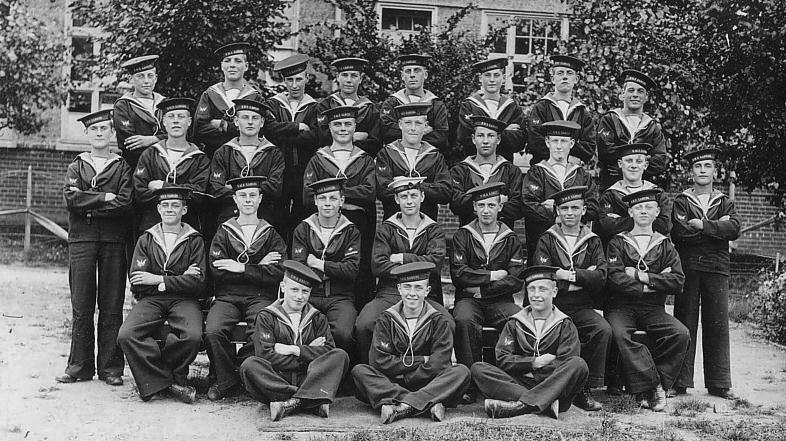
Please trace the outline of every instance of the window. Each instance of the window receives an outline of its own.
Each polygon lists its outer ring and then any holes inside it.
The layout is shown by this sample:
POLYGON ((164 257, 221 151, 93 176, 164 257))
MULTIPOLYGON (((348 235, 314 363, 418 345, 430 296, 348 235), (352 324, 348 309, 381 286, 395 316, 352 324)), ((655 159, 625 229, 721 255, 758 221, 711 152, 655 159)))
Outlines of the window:
POLYGON ((68 112, 91 113, 92 97, 93 92, 89 90, 73 90, 69 92, 68 103, 68 112))
POLYGON ((494 32, 497 36, 494 42, 494 48, 491 56, 507 56, 512 60, 513 70, 507 83, 508 88, 516 92, 523 91, 526 78, 536 72, 531 72, 530 64, 534 57, 543 57, 552 53, 556 47, 559 40, 568 37, 568 23, 567 18, 551 16, 547 17, 524 16, 484 13, 483 18, 483 29, 486 34, 494 32))
POLYGON ((299 0, 285 0, 284 2, 285 6, 281 18, 276 19, 276 24, 281 23, 281 27, 275 28, 275 33, 283 38, 282 43, 275 46, 276 49, 287 49, 293 51, 297 49, 297 37, 292 37, 291 35, 298 32, 299 28, 300 3, 299 0))
POLYGON ((382 31, 417 31, 431 26, 431 11, 408 10, 389 8, 382 8, 382 31))
POLYGON ((427 7, 413 7, 407 6, 406 9, 393 5, 387 6, 378 4, 377 8, 380 18, 380 31, 390 37, 395 41, 399 41, 417 33, 422 29, 429 28, 437 21, 436 13, 438 9, 427 7))

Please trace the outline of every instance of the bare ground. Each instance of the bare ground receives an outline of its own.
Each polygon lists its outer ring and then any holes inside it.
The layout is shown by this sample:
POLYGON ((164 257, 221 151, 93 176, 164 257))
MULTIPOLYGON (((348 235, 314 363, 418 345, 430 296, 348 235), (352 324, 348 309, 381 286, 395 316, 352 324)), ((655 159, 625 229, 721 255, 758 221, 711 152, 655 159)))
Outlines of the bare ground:
MULTIPOLYGON (((127 368, 124 386, 112 388, 97 380, 69 385, 56 384, 54 377, 62 373, 68 357, 70 329, 70 305, 67 284, 67 271, 63 268, 30 268, 14 265, 0 267, 0 424, 0 440, 181 440, 309 439, 333 433, 392 429, 378 424, 378 415, 350 396, 341 398, 332 406, 329 420, 307 415, 290 417, 279 423, 270 423, 268 408, 244 396, 213 404, 202 394, 195 405, 186 405, 169 399, 144 403, 139 399, 127 368)), ((640 428, 677 434, 682 439, 714 439, 701 426, 739 422, 776 422, 782 428, 786 418, 786 350, 754 338, 743 325, 732 324, 732 354, 735 391, 753 405, 748 408, 735 408, 725 401, 707 395, 703 388, 691 390, 690 399, 697 403, 699 419, 672 415, 682 399, 669 400, 669 412, 656 414, 646 410, 632 410, 622 413, 589 413, 573 408, 556 421, 544 417, 528 415, 501 422, 487 420, 480 403, 448 410, 447 423, 486 422, 490 425, 544 426, 569 432, 580 429, 604 433, 610 425, 623 432, 640 428)), ((425 419, 409 419, 393 424, 395 428, 439 427, 425 419)), ((697 366, 697 386, 703 385, 701 366, 697 366)), ((783 433, 774 433, 761 439, 783 439, 783 433)))

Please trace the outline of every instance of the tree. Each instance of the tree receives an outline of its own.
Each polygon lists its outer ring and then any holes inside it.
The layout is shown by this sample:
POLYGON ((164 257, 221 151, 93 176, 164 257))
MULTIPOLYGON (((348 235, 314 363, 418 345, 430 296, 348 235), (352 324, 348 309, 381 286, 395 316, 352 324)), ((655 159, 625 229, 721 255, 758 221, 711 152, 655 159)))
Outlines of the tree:
POLYGON ((284 0, 249 1, 229 0, 218 2, 206 0, 189 0, 178 2, 163 0, 76 0, 72 7, 75 14, 107 32, 101 43, 106 53, 99 62, 100 73, 107 75, 120 73, 120 64, 129 58, 150 54, 160 54, 158 65, 159 77, 157 89, 167 96, 182 96, 196 98, 208 87, 221 78, 219 62, 214 55, 214 50, 227 43, 246 40, 251 43, 250 69, 247 80, 262 83, 262 73, 272 65, 266 53, 288 36, 282 12, 285 5, 284 0))
POLYGON ((0 0, 0 129, 9 128, 26 135, 36 133, 44 123, 43 110, 59 106, 65 101, 66 82, 62 67, 66 56, 66 49, 61 39, 49 28, 47 24, 17 0, 0 0))
MULTIPOLYGON (((424 28, 400 41, 395 41, 378 31, 378 18, 374 0, 355 0, 349 1, 327 0, 341 9, 345 21, 339 24, 323 22, 307 27, 301 31, 301 50, 316 61, 312 67, 330 76, 330 62, 341 57, 361 57, 370 61, 363 92, 373 101, 379 103, 402 86, 396 60, 399 55, 409 53, 421 53, 431 55, 434 63, 430 66, 426 88, 445 101, 449 114, 450 133, 449 145, 454 146, 459 107, 462 100, 479 87, 476 75, 472 69, 472 63, 486 59, 490 48, 489 43, 496 33, 485 39, 468 30, 460 30, 457 25, 475 8, 470 5, 460 9, 446 20, 446 25, 435 30, 424 28)), ((452 163, 463 158, 462 148, 455 148, 446 155, 448 162, 452 163)))
POLYGON ((708 120, 718 146, 730 151, 733 165, 742 184, 748 189, 767 186, 776 192, 775 203, 781 202, 786 191, 786 155, 783 150, 786 143, 786 56, 786 4, 782 1, 756 0, 707 0, 700 6, 697 27, 700 38, 691 48, 691 56, 702 63, 702 80, 699 95, 712 98, 706 101, 710 111, 708 120))

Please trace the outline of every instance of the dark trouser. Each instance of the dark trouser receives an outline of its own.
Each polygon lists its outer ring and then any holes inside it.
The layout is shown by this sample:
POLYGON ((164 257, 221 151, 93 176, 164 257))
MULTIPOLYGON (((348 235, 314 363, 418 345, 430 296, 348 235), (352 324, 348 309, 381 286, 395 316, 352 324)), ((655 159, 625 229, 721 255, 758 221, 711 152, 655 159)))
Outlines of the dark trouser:
POLYGON ((294 229, 301 221, 307 217, 307 211, 303 204, 303 176, 304 170, 303 166, 295 166, 287 164, 284 170, 281 199, 273 203, 276 206, 273 225, 276 230, 284 240, 289 250, 292 243, 292 236, 294 229))
POLYGON ((352 299, 344 296, 318 297, 313 296, 309 298, 309 303, 326 316, 328 320, 331 332, 337 347, 342 349, 348 353, 352 353, 355 349, 355 339, 353 334, 357 313, 352 299))
POLYGON ((607 358, 612 338, 612 329, 608 322, 600 315, 592 309, 588 308, 572 310, 568 308, 562 310, 570 317, 577 329, 581 345, 581 357, 587 364, 589 371, 589 375, 586 386, 591 387, 600 387, 604 385, 607 358))
POLYGON ((353 223, 358 227, 361 236, 360 253, 359 272, 357 276, 354 290, 355 294, 355 305, 360 308, 373 299, 374 293, 374 278, 371 269, 371 257, 376 227, 376 210, 344 210, 342 213, 353 223))
POLYGON ((690 341, 689 331, 681 322, 665 312, 663 306, 642 305, 634 307, 630 306, 621 306, 610 308, 605 317, 611 326, 614 340, 619 350, 623 370, 630 393, 639 393, 655 389, 660 384, 666 389, 672 387, 682 366, 690 341), (653 341, 652 351, 644 344, 633 341, 633 333, 637 330, 646 331, 653 341))
POLYGON ((499 298, 485 300, 470 298, 462 298, 457 300, 453 311, 456 327, 454 348, 458 362, 470 368, 474 363, 482 360, 482 325, 500 328, 510 316, 520 311, 520 307, 514 303, 512 297, 506 296, 499 298))
POLYGON ((125 243, 95 242, 69 242, 69 281, 73 319, 70 354, 65 372, 69 375, 80 378, 92 378, 97 368, 99 378, 110 376, 122 376, 124 368, 123 354, 117 342, 117 335, 123 321, 123 307, 127 268, 125 243), (94 313, 97 302, 99 311, 98 322, 98 355, 96 360, 95 350, 94 313))
POLYGON ((472 378, 480 391, 486 398, 508 401, 520 401, 530 406, 536 407, 542 412, 552 404, 555 400, 559 400, 559 412, 565 412, 570 408, 574 397, 582 390, 588 375, 588 368, 583 359, 577 356, 570 356, 562 360, 556 360, 544 367, 533 371, 533 376, 512 376, 500 368, 484 362, 474 363, 471 369, 472 378))
POLYGON ((679 376, 674 386, 690 388, 694 387, 694 367, 696 348, 696 338, 699 316, 699 309, 701 308, 703 362, 705 388, 731 388, 728 299, 729 284, 727 275, 699 271, 685 270, 685 286, 681 296, 675 296, 675 316, 687 327, 690 334, 690 344, 679 376))
POLYGON ((371 405, 373 409, 378 409, 383 405, 393 405, 401 403, 406 403, 418 411, 425 411, 437 403, 441 403, 447 407, 456 407, 462 395, 470 383, 470 374, 469 369, 462 365, 450 366, 438 373, 429 383, 422 387, 410 385, 403 379, 393 380, 376 368, 366 364, 359 364, 352 369, 352 376, 356 386, 356 395, 358 399, 371 405))
POLYGON ((251 334, 253 333, 255 318, 261 310, 272 303, 271 299, 255 297, 228 295, 216 298, 207 315, 204 338, 207 353, 210 360, 218 389, 222 392, 229 390, 239 383, 237 367, 242 360, 255 352, 251 340, 251 334), (241 321, 245 321, 247 325, 245 343, 236 355, 235 346, 230 341, 233 328, 241 321))
POLYGON ((340 383, 349 366, 349 357, 345 351, 335 348, 310 362, 306 370, 297 372, 285 372, 277 371, 268 360, 255 356, 248 357, 240 366, 240 376, 247 391, 257 400, 264 403, 276 401, 285 401, 292 397, 316 402, 311 404, 329 403, 333 401, 340 383))
MULTIPOLYGON (((539 238, 554 224, 552 223, 536 222, 525 219, 525 236, 528 262, 535 262, 534 257, 535 252, 539 238)), ((524 304, 528 306, 529 302, 527 296, 524 296, 524 304)))
POLYGON ((190 365, 199 351, 202 331, 202 314, 197 300, 180 298, 171 296, 152 296, 142 298, 132 309, 120 329, 118 336, 118 341, 125 355, 141 396, 146 397, 165 389, 173 384, 185 385, 190 365), (164 321, 168 321, 171 331, 167 336, 163 348, 159 346, 154 337, 159 331, 164 321))
MULTIPOLYGON (((401 300, 399 293, 388 292, 376 295, 376 298, 364 306, 359 315, 355 324, 355 334, 358 345, 359 357, 359 362, 366 364, 369 362, 369 352, 371 345, 375 323, 380 314, 401 300)), ((449 319, 451 333, 455 334, 455 322, 449 312, 441 305, 430 299, 426 299, 436 310, 449 319)))

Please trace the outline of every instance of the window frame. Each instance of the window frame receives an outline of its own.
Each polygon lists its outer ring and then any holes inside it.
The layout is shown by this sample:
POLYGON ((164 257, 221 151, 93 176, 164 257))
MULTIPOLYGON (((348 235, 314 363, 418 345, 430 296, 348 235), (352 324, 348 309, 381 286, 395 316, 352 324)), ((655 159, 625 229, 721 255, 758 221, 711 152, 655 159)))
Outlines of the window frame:
POLYGON ((376 6, 377 18, 377 28, 380 35, 386 35, 395 40, 400 40, 414 34, 415 30, 386 30, 382 28, 382 15, 384 9, 408 10, 430 12, 431 14, 431 21, 430 28, 433 31, 439 22, 439 7, 433 6, 414 5, 410 3, 394 2, 385 1, 387 2, 377 2, 376 6))
MULTIPOLYGON (((547 13, 530 11, 516 11, 493 9, 486 9, 481 12, 481 35, 484 36, 488 35, 493 17, 503 17, 509 20, 517 18, 521 18, 531 20, 556 20, 560 21, 559 40, 565 40, 570 36, 569 22, 569 18, 567 14, 552 12, 547 13)), ((506 89, 512 92, 514 91, 513 77, 515 73, 515 66, 521 64, 530 64, 535 60, 535 56, 530 53, 526 54, 515 54, 516 34, 516 28, 515 24, 511 24, 507 27, 506 40, 506 53, 491 52, 488 57, 507 57, 509 61, 506 71, 506 89)), ((532 34, 527 37, 532 39, 532 34)))

